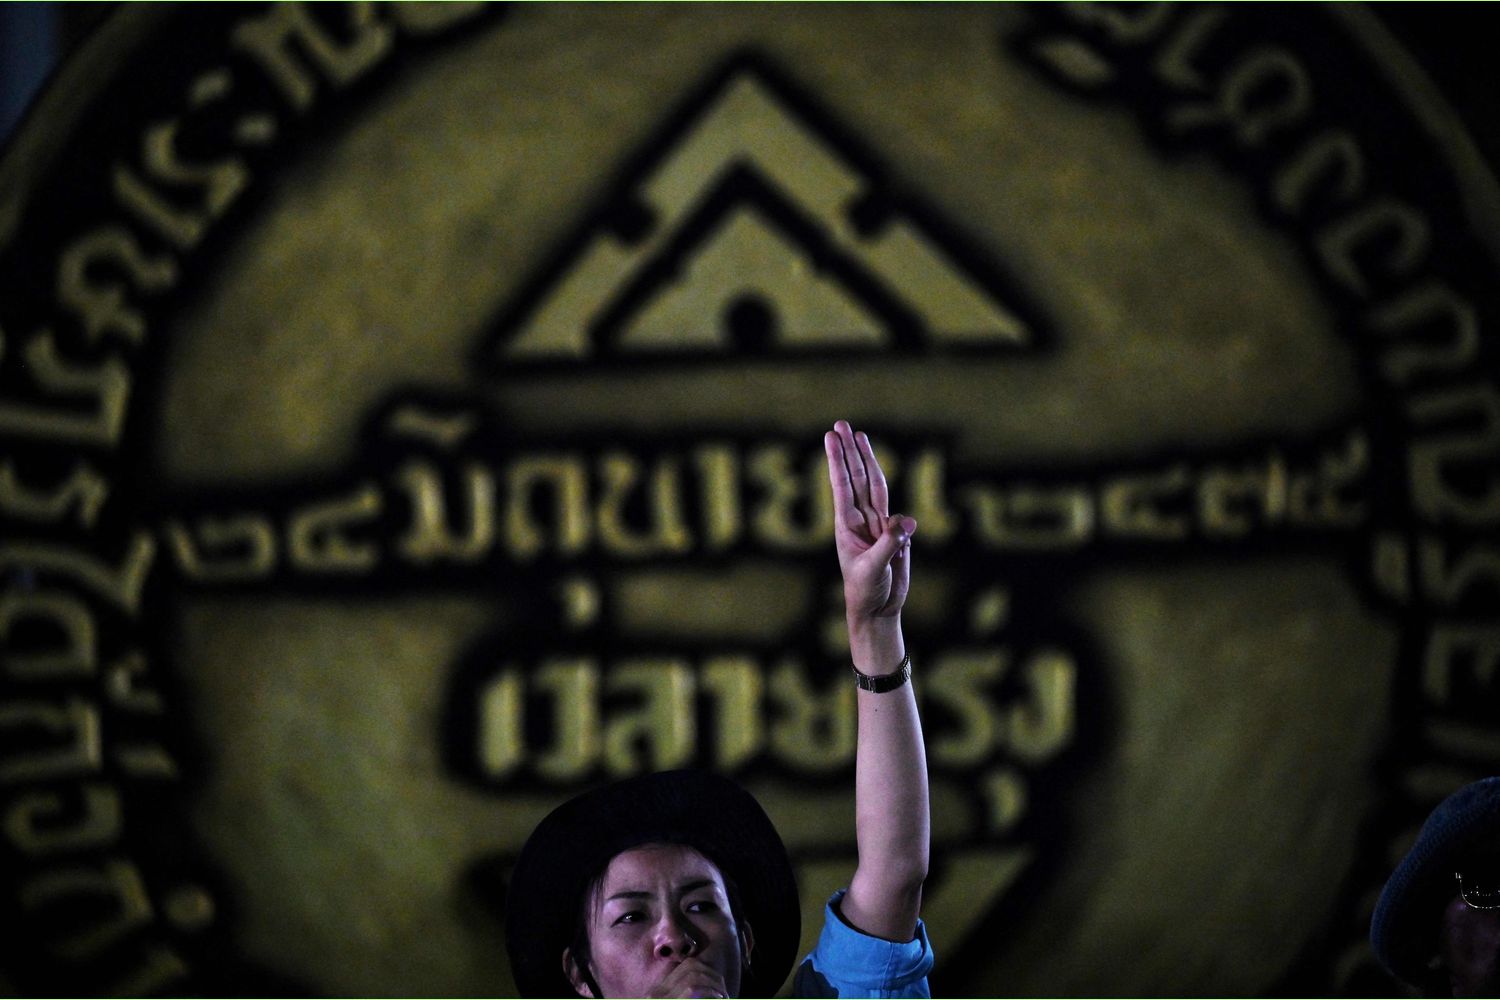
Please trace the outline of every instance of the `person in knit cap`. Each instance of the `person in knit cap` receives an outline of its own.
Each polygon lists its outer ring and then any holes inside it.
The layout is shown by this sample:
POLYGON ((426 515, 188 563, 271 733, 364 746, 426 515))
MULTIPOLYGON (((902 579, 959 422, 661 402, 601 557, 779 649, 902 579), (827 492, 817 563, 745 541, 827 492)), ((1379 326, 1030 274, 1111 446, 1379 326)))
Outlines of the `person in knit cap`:
MULTIPOLYGON (((792 971, 800 938, 800 908, 790 860, 774 825, 753 797, 724 775, 670 770, 594 788, 560 805, 539 823, 521 851, 506 896, 506 933, 512 973, 521 996, 680 997, 774 996, 792 971)), ((889 513, 887 483, 867 437, 840 420, 824 438, 835 516, 834 539, 843 581, 857 709, 855 784, 856 865, 848 884, 826 903, 818 944, 797 964, 790 990, 794 996, 925 997, 933 956, 919 912, 929 857, 930 824, 926 762, 900 614, 908 592, 914 519, 889 513)))
POLYGON ((1423 826, 1415 842, 1388 880, 1376 906, 1371 925, 1371 943, 1376 957, 1390 973, 1429 996, 1500 997, 1500 777, 1489 777, 1459 789, 1436 807, 1423 826))

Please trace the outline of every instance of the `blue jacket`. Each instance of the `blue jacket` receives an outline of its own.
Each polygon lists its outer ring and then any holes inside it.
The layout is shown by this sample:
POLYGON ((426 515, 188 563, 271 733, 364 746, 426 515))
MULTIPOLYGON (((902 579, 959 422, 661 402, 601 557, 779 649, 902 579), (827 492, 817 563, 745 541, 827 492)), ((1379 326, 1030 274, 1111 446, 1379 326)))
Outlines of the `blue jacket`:
POLYGON ((887 941, 864 934, 847 923, 838 909, 846 890, 839 890, 825 905, 824 925, 818 943, 795 971, 791 996, 798 997, 930 998, 927 976, 933 965, 933 955, 924 925, 919 919, 913 940, 904 943, 887 941))

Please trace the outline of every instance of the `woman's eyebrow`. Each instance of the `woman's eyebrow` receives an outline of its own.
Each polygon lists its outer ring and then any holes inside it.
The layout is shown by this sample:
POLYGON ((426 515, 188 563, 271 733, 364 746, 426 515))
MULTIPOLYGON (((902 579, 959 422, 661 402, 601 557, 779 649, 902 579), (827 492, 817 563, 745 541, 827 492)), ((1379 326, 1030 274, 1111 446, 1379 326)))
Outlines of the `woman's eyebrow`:
MULTIPOLYGON (((675 889, 678 894, 685 894, 704 888, 716 888, 717 884, 713 879, 706 877, 701 877, 682 882, 675 889)), ((654 894, 646 890, 634 889, 627 889, 615 893, 606 898, 606 902, 624 899, 629 900, 650 899, 654 894)))

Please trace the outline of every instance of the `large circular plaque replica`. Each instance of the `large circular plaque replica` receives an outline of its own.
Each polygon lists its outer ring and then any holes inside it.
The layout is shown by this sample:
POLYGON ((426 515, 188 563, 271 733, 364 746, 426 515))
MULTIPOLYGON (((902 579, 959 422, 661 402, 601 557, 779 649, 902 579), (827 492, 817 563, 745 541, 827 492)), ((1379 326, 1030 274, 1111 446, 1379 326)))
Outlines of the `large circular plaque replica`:
POLYGON ((1364 9, 1229 5, 524 6, 294 4, 124 7, 79 50, 5 154, 0 196, 0 986, 22 992, 494 994, 512 990, 499 925, 513 855, 540 816, 580 788, 649 770, 694 765, 733 774, 760 797, 793 850, 809 919, 853 868, 853 707, 819 436, 839 416, 871 429, 901 508, 921 522, 907 628, 928 732, 935 850, 925 903, 941 994, 1143 994, 1391 991, 1363 944, 1373 895, 1432 803, 1500 763, 1500 408, 1495 323, 1500 193, 1454 119, 1364 9))

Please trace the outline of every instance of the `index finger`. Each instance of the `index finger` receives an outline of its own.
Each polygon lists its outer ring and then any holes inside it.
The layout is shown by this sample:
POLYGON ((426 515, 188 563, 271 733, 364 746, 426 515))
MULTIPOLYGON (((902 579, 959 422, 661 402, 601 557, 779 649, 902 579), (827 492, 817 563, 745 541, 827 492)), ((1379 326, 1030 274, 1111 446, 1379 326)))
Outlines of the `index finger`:
POLYGON ((846 464, 854 493, 854 503, 866 520, 864 526, 872 537, 879 537, 883 531, 883 526, 872 502, 870 476, 851 425, 845 420, 835 421, 834 431, 840 439, 846 464))
POLYGON ((865 518, 855 504, 853 487, 846 462, 843 443, 839 435, 833 432, 827 432, 824 437, 825 451, 827 457, 830 483, 833 495, 836 521, 853 530, 858 530, 865 527, 865 518))

